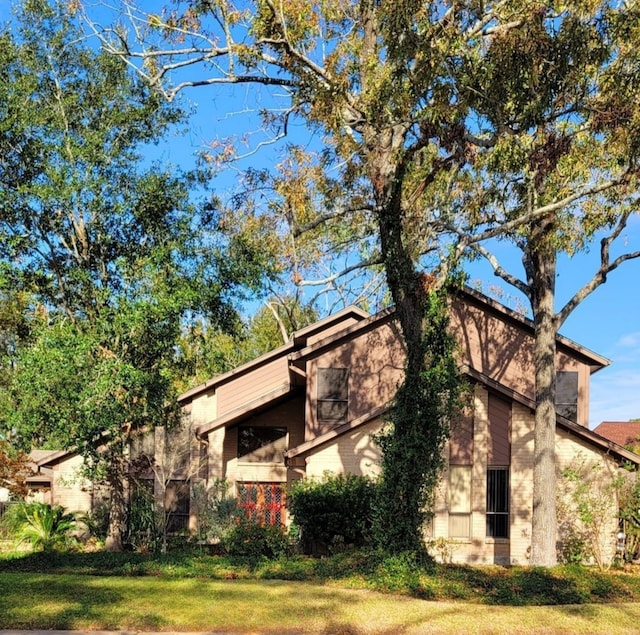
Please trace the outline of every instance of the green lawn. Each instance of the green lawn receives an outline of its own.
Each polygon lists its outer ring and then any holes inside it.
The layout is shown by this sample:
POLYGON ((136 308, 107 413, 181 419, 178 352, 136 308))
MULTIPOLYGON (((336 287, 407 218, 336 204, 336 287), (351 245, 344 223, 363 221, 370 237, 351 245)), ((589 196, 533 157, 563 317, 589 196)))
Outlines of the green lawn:
POLYGON ((44 629, 158 631, 219 631, 235 633, 307 633, 311 635, 378 635, 430 633, 509 634, 637 633, 640 616, 640 576, 627 572, 601 573, 592 569, 559 567, 550 571, 523 568, 479 567, 420 567, 401 558, 391 559, 368 552, 318 560, 302 558, 278 562, 243 563, 200 555, 153 557, 136 554, 40 554, 0 559, 0 629, 44 629))

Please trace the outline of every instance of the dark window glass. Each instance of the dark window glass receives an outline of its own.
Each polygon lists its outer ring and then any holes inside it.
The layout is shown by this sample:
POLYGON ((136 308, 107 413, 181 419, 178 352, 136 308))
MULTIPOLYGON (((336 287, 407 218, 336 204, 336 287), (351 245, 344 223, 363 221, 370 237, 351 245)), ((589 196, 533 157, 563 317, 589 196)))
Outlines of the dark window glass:
MULTIPOLYGON (((279 440, 285 439, 287 432, 287 427, 264 427, 242 426, 238 428, 238 458, 254 453, 266 446, 273 444, 279 440)), ((266 460, 270 457, 262 457, 266 460)))
POLYGON ((318 388, 317 392, 318 406, 318 420, 323 421, 334 421, 341 422, 347 420, 348 412, 348 380, 349 374, 347 368, 318 368, 318 388))
POLYGON ((578 385, 578 372, 574 371, 559 371, 556 377, 556 408, 557 414, 573 421, 577 421, 578 385))
POLYGON ((190 508, 190 491, 188 483, 181 481, 171 481, 167 486, 165 493, 165 509, 167 533, 177 533, 188 531, 190 508))
POLYGON ((508 468, 489 468, 487 473, 486 510, 487 536, 495 538, 509 538, 509 498, 508 475, 508 468))

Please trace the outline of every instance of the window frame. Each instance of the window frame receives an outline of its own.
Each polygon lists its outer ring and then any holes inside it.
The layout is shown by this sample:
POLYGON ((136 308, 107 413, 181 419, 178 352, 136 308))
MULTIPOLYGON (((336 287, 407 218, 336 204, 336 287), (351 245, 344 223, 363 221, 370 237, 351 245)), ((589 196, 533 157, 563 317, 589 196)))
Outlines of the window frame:
POLYGON ((334 423, 343 423, 348 420, 349 400, 349 369, 345 367, 318 367, 317 371, 316 404, 316 414, 319 422, 334 423))
POLYGON ((473 473, 471 465, 459 465, 455 464, 449 466, 449 477, 448 534, 449 538, 465 540, 470 540, 472 536, 472 515, 473 473), (466 526, 466 531, 458 531, 462 526, 466 526), (457 487, 454 490, 454 485, 463 485, 464 489, 457 487), (459 475, 458 479, 455 475, 459 475))
POLYGON ((503 540, 508 540, 510 536, 510 489, 509 485, 510 479, 509 466, 488 466, 486 473, 486 536, 488 539, 503 540), (490 483, 492 475, 503 475, 502 481, 490 483))
MULTIPOLYGON (((269 445, 277 443, 279 440, 284 439, 284 445, 283 452, 287 449, 287 442, 288 428, 285 426, 267 426, 241 425, 237 429, 237 446, 236 451, 237 459, 247 461, 249 456, 253 455, 261 449, 269 445), (271 438, 264 438, 262 443, 251 447, 247 446, 246 448, 248 451, 241 450, 243 436, 241 431, 247 430, 267 432, 268 431, 279 432, 278 436, 274 436, 271 438)), ((248 462, 261 462, 256 460, 248 462)), ((261 435, 255 435, 257 438, 261 435)))
POLYGON ((556 413, 565 418, 577 423, 578 419, 579 383, 579 372, 574 370, 564 371, 556 371, 556 397, 555 401, 556 413), (572 398, 572 402, 566 399, 567 393, 572 398), (562 402, 559 397, 563 397, 562 402))

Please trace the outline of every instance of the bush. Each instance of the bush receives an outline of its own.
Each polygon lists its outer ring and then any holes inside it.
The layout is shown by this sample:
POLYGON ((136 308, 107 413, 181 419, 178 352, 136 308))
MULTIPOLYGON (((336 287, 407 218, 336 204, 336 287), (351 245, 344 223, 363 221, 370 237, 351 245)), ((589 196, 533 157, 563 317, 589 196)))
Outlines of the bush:
POLYGON ((227 479, 216 479, 207 489, 200 483, 193 486, 193 494, 198 514, 198 524, 197 539, 208 544, 224 543, 227 536, 237 525, 243 514, 238 505, 237 499, 229 494, 229 485, 227 479))
POLYGON ((302 480, 295 483, 289 497, 289 509, 300 532, 300 536, 306 552, 326 551, 335 552, 346 546, 363 546, 371 542, 372 516, 376 494, 376 485, 370 478, 349 474, 345 476, 326 475, 322 481, 302 480))
POLYGON ((264 526, 248 520, 243 520, 232 528, 226 535, 223 542, 225 549, 229 555, 239 557, 254 559, 264 557, 272 559, 287 555, 290 545, 286 532, 281 526, 264 526))
POLYGON ((11 535, 18 544, 29 543, 34 550, 48 551, 69 548, 77 544, 71 533, 76 527, 75 517, 71 514, 66 514, 63 507, 58 505, 53 506, 42 503, 36 502, 32 503, 22 503, 11 506, 3 520, 11 535))

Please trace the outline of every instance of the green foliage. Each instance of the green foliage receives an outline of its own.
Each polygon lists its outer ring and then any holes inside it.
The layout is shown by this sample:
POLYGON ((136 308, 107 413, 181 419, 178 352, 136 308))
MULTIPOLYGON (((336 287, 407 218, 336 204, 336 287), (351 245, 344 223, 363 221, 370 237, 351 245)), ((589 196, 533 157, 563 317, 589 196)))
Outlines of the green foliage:
POLYGON ((430 293, 426 299, 424 318, 422 352, 424 359, 421 372, 417 375, 407 371, 404 382, 399 388, 388 416, 390 423, 377 440, 382 450, 382 471, 374 526, 375 538, 378 544, 393 552, 424 551, 423 526, 432 513, 434 494, 443 465, 443 448, 449 434, 449 421, 462 405, 464 386, 454 354, 455 342, 448 328, 449 321, 446 300, 444 294, 430 293))
POLYGON ((152 489, 134 484, 128 508, 127 529, 125 536, 125 542, 136 551, 155 551, 158 547, 160 538, 156 520, 156 515, 154 497, 152 489))
POLYGON ((12 505, 9 509, 3 520, 14 539, 18 544, 29 543, 32 549, 46 551, 67 549, 77 544, 71 533, 76 527, 76 520, 74 515, 65 513, 64 508, 58 505, 52 506, 47 504, 34 502, 35 503, 23 503, 12 505))
POLYGON ((75 449, 84 456, 86 469, 95 481, 106 480, 112 492, 113 539, 124 530, 126 463, 122 455, 131 430, 173 423, 176 374, 186 372, 175 346, 191 321, 199 320, 214 330, 231 330, 239 323, 233 304, 246 288, 256 288, 261 275, 246 249, 236 257, 226 250, 210 205, 194 203, 192 189, 207 190, 201 173, 187 172, 146 160, 147 150, 184 121, 183 112, 174 104, 167 104, 120 59, 89 45, 84 34, 64 3, 37 1, 19 6, 13 29, 0 33, 0 308, 0 319, 8 324, 2 352, 5 372, 0 381, 0 431, 13 431, 16 444, 26 450, 34 446, 75 449))
POLYGON ((285 529, 278 525, 273 526, 263 525, 247 520, 243 520, 238 523, 225 535, 223 543, 226 551, 230 556, 257 560, 261 558, 273 559, 286 555, 290 549, 290 542, 285 529))
POLYGON ((637 473, 630 476, 626 481, 621 488, 619 499, 619 515, 621 523, 620 529, 625 535, 623 558, 625 562, 630 562, 636 560, 640 557, 640 482, 637 473))
POLYGON ((335 476, 327 473, 322 480, 303 479, 296 482, 289 493, 288 504, 289 510, 300 533, 300 537, 307 551, 334 551, 346 546, 363 546, 372 540, 372 517, 375 506, 376 484, 369 478, 351 474, 335 476))
POLYGON ((562 471, 563 487, 559 488, 559 525, 562 532, 560 536, 560 554, 563 561, 569 563, 595 562, 601 570, 607 568, 613 563, 616 552, 616 535, 618 530, 617 515, 617 506, 620 492, 625 486, 625 478, 612 472, 600 463, 590 463, 583 457, 578 457, 562 471))
POLYGON ((193 500, 197 509, 198 523, 197 539, 210 544, 224 544, 228 535, 237 525, 243 514, 238 505, 237 499, 229 494, 229 485, 226 479, 217 479, 207 488, 201 483, 193 485, 193 500))
POLYGON ((632 571, 603 572, 593 567, 572 565, 553 568, 445 565, 435 564, 417 557, 415 553, 389 554, 383 551, 367 548, 316 558, 298 556, 273 559, 254 557, 209 556, 197 549, 159 553, 112 553, 104 552, 80 553, 41 552, 0 555, 0 576, 8 575, 12 584, 19 584, 20 575, 47 574, 67 575, 78 581, 79 592, 86 576, 131 577, 148 576, 169 581, 173 579, 222 580, 234 579, 307 581, 313 583, 331 582, 337 586, 372 589, 440 601, 463 600, 474 603, 497 606, 517 606, 612 603, 640 601, 640 577, 632 571))

